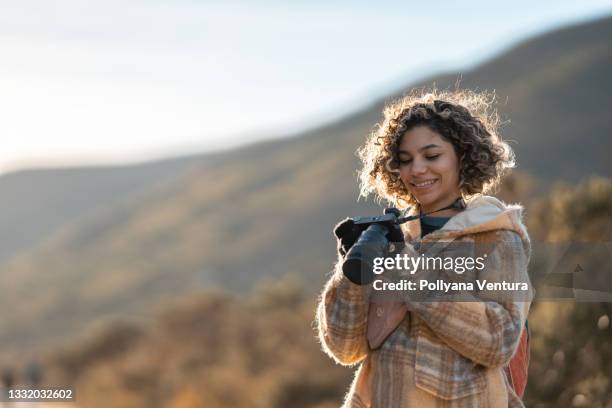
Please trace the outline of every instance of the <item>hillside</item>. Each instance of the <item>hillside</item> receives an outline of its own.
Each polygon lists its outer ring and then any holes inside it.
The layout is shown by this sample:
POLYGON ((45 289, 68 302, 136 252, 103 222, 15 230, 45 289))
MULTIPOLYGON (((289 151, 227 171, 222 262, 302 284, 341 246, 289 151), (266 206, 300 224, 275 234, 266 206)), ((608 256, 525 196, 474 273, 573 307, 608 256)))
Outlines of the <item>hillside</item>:
POLYGON ((172 181, 193 163, 202 160, 202 156, 195 156, 156 161, 137 165, 84 167, 45 169, 36 169, 17 171, 0 176, 0 263, 16 253, 40 243, 46 236, 65 224, 87 214, 118 203, 138 194, 149 190, 157 185, 172 181))
MULTIPOLYGON (((335 257, 331 226, 344 216, 381 211, 373 202, 357 202, 355 150, 379 118, 384 100, 344 119, 285 140, 265 142, 213 155, 199 162, 181 176, 138 197, 100 210, 62 228, 48 240, 4 264, 0 271, 0 305, 14 313, 0 317, 0 340, 5 354, 46 347, 87 326, 97 318, 122 315, 149 316, 153 309, 166 301, 206 287, 217 286, 239 291, 248 289, 265 277, 274 278, 289 273, 299 275, 313 290, 320 286, 335 257)), ((499 108, 513 122, 504 129, 505 138, 514 140, 521 172, 546 182, 560 179, 575 180, 593 173, 610 175, 610 166, 605 154, 611 150, 608 135, 612 129, 605 115, 610 109, 611 80, 606 73, 612 71, 612 18, 550 33, 519 45, 471 72, 463 73, 462 87, 495 89, 500 100, 508 102, 499 108)), ((456 81, 459 72, 423 81, 443 87, 456 81)), ((399 88, 399 94, 421 83, 399 88)), ((523 190, 525 181, 520 178, 514 181, 523 190)))

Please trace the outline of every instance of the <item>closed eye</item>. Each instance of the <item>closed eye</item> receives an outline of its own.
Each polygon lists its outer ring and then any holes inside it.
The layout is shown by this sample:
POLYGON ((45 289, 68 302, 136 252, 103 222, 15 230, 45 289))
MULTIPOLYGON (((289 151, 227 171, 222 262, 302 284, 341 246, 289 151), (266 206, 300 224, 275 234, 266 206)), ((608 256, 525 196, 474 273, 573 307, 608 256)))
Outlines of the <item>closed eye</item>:
MULTIPOLYGON (((434 155, 426 156, 425 158, 430 161, 433 161, 437 159, 442 154, 436 154, 434 155)), ((413 161, 411 160, 413 159, 399 159, 399 163, 402 164, 408 164, 413 161)))

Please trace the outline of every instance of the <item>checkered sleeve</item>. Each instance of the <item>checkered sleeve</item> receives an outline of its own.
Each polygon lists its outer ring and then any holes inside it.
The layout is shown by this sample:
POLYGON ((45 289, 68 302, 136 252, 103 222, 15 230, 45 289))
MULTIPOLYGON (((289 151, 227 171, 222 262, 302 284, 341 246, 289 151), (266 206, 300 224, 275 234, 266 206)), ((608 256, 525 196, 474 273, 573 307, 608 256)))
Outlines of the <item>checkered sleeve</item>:
POLYGON ((354 365, 365 358, 369 350, 366 334, 367 330, 367 322, 371 285, 360 286, 351 282, 343 275, 340 265, 337 265, 331 277, 328 281, 319 299, 316 314, 316 321, 319 339, 325 352, 337 362, 343 365, 354 365))

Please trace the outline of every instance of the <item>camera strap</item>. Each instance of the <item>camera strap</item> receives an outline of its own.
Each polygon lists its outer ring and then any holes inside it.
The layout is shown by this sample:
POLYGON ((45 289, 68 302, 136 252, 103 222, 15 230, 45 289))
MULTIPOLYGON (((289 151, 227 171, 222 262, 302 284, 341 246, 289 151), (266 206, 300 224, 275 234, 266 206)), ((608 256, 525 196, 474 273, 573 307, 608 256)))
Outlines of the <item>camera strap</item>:
POLYGON ((462 210, 466 208, 466 204, 462 197, 459 197, 451 204, 445 207, 427 213, 416 215, 398 218, 398 224, 400 224, 417 219, 419 219, 431 214, 445 210, 449 209, 453 209, 462 210))

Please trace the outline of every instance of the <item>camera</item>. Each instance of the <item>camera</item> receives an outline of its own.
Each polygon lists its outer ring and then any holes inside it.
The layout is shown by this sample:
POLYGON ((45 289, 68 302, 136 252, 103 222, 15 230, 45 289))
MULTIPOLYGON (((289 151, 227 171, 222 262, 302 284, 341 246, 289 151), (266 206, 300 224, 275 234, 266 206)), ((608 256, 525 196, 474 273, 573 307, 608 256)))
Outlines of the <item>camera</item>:
POLYGON ((373 263, 375 258, 387 256, 390 253, 403 249, 404 242, 402 233, 399 227, 403 219, 399 218, 401 214, 399 210, 395 208, 386 208, 384 215, 371 217, 359 217, 351 218, 356 228, 361 231, 358 239, 346 254, 342 267, 344 275, 352 282, 361 285, 369 284, 374 280, 373 263))

